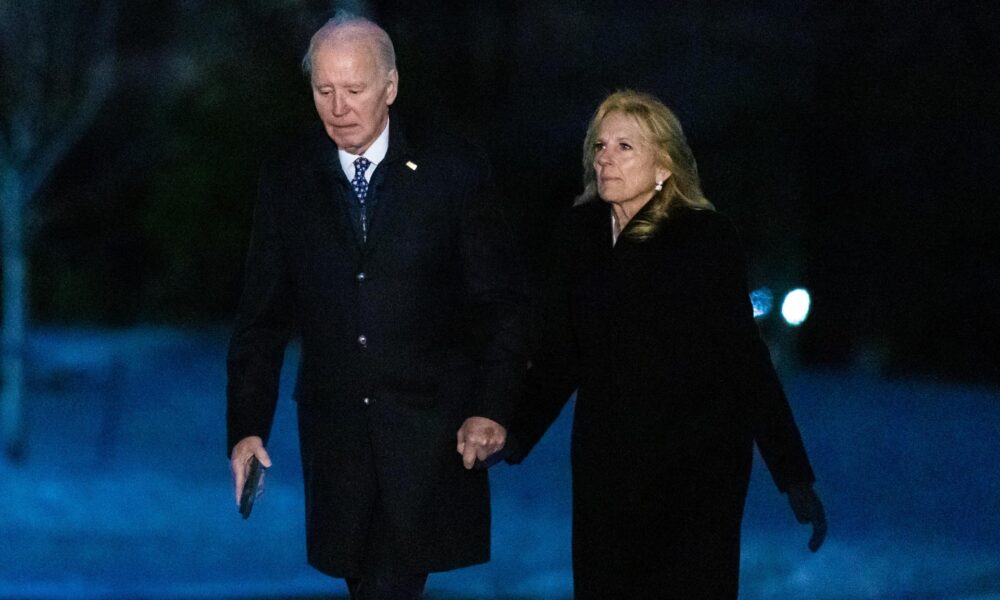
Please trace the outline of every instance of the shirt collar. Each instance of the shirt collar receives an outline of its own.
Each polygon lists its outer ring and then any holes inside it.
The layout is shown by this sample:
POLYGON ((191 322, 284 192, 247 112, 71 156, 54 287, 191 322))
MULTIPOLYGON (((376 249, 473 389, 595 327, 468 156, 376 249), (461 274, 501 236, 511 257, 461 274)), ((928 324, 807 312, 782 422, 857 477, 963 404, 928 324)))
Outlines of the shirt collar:
POLYGON ((362 155, 357 155, 338 149, 338 156, 342 168, 349 181, 353 180, 355 173, 354 161, 360 156, 363 156, 369 160, 371 164, 365 173, 366 180, 371 181, 372 174, 377 166, 385 157, 388 151, 389 139, 389 127, 388 120, 383 130, 366 151, 362 155))

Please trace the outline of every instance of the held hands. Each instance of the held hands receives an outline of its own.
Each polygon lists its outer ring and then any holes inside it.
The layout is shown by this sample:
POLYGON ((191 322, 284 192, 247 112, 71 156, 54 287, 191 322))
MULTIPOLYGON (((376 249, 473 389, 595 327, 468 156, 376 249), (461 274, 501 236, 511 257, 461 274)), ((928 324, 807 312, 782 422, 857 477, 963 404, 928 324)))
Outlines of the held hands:
POLYGON ((788 501, 795 516, 799 523, 804 524, 811 523, 813 531, 808 544, 809 549, 813 552, 817 551, 824 541, 827 531, 827 522, 823 506, 811 483, 798 483, 790 485, 787 491, 788 501))
POLYGON ((466 469, 471 469, 477 465, 477 461, 486 463, 490 457, 502 449, 506 441, 506 429, 498 423, 485 417, 470 417, 465 421, 457 432, 457 452, 462 455, 463 463, 466 469))
POLYGON ((260 437, 256 436, 252 436, 241 439, 232 449, 230 465, 234 482, 236 503, 238 507, 248 472, 248 464, 252 456, 256 456, 264 468, 270 468, 272 463, 260 437))

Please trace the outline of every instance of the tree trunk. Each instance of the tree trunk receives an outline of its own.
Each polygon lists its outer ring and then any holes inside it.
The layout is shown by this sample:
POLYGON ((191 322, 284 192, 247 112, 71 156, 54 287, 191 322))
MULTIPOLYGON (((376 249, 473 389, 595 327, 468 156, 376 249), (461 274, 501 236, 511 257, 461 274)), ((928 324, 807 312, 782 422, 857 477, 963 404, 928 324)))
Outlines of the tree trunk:
POLYGON ((26 440, 23 413, 23 402, 25 386, 24 363, 26 344, 27 300, 26 267, 23 226, 24 210, 26 203, 23 192, 21 174, 14 169, 8 168, 1 173, 0 192, 0 217, 2 221, 2 238, 0 242, 3 265, 2 298, 2 357, 2 377, 0 391, 0 438, 9 457, 15 460, 23 458, 26 448, 26 440))

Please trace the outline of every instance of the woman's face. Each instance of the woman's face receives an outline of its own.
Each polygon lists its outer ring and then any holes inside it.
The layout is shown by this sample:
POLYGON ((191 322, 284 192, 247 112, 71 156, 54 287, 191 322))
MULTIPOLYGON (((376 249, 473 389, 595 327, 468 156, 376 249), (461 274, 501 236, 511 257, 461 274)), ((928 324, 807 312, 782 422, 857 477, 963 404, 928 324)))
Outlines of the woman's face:
POLYGON ((654 147, 646 141, 646 137, 636 118, 619 112, 613 112, 606 115, 599 124, 595 146, 594 166, 599 195, 605 201, 617 204, 631 205, 636 211, 651 198, 656 184, 665 180, 670 176, 670 172, 657 164, 654 147))

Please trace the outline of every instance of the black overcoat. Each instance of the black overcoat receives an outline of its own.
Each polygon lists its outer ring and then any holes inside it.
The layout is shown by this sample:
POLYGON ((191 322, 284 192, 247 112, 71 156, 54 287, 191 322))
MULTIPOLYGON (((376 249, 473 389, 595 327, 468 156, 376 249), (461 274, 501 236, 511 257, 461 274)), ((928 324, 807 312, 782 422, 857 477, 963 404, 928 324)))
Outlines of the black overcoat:
POLYGON ((779 489, 793 482, 813 482, 813 474, 786 399, 752 315, 746 282, 745 263, 736 231, 725 217, 711 210, 677 209, 652 238, 642 242, 623 237, 612 247, 610 206, 598 200, 575 207, 556 229, 555 264, 543 302, 542 336, 529 373, 527 400, 510 431, 521 447, 511 461, 516 462, 536 443, 575 388, 577 395, 572 436, 574 581, 577 598, 736 598, 741 522, 755 441, 779 489))
POLYGON ((456 449, 456 432, 469 416, 484 416, 506 425, 522 383, 525 360, 522 335, 523 274, 483 156, 462 145, 409 147, 392 120, 388 153, 373 173, 368 196, 375 204, 367 244, 360 243, 349 216, 350 185, 339 165, 336 146, 319 128, 283 157, 263 167, 243 293, 228 356, 228 449, 245 436, 268 438, 275 407, 282 356, 290 336, 301 335, 302 350, 296 389, 305 490, 308 560, 313 567, 334 576, 442 571, 489 560, 490 509, 487 472, 465 470, 456 449))

